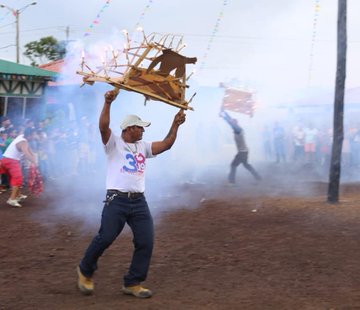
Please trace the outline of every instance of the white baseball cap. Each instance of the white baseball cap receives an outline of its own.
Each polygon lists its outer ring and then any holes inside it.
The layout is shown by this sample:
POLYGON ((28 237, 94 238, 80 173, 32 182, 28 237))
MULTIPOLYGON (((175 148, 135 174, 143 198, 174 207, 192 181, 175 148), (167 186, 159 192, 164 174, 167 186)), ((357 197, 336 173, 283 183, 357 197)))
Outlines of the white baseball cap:
POLYGON ((120 126, 121 129, 124 130, 128 127, 135 126, 144 127, 148 127, 152 123, 143 121, 136 115, 127 115, 122 122, 120 126))

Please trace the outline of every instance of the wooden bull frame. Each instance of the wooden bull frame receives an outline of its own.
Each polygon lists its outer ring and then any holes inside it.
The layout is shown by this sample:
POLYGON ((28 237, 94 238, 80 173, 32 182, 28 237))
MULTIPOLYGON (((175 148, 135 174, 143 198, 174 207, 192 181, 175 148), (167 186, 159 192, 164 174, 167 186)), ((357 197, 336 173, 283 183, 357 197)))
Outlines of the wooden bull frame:
POLYGON ((119 56, 112 51, 112 58, 103 60, 102 66, 98 67, 96 71, 92 70, 82 56, 81 70, 76 73, 82 75, 84 84, 92 85, 96 82, 105 82, 115 87, 115 89, 122 89, 139 93, 145 96, 145 101, 150 100, 160 101, 179 108, 187 110, 194 110, 189 104, 195 95, 195 92, 188 102, 185 98, 185 90, 189 87, 186 83, 192 74, 186 77, 186 64, 196 64, 197 58, 189 58, 179 54, 179 52, 184 46, 182 43, 182 36, 168 34, 164 35, 154 33, 147 37, 143 34, 143 39, 140 45, 135 47, 130 47, 131 42, 126 31, 125 34, 127 42, 123 52, 126 60, 126 64, 118 64, 119 56), (159 65, 158 69, 155 68, 159 65))
POLYGON ((236 88, 226 87, 225 89, 224 96, 222 102, 222 109, 248 115, 253 118, 256 106, 256 102, 253 98, 253 93, 248 91, 241 90, 236 88))

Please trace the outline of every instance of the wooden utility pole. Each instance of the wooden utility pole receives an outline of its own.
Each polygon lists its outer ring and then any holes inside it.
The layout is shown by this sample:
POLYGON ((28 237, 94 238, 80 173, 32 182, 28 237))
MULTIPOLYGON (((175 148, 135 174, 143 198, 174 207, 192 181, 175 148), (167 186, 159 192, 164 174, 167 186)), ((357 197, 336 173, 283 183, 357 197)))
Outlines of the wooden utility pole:
POLYGON ((346 25, 347 15, 347 0, 338 0, 338 11, 337 34, 337 63, 336 80, 334 104, 333 125, 333 138, 331 160, 330 165, 329 184, 328 189, 327 202, 332 203, 338 203, 339 199, 339 192, 341 169, 341 156, 344 133, 343 123, 344 115, 344 96, 345 90, 346 68, 347 35, 347 29, 346 25))

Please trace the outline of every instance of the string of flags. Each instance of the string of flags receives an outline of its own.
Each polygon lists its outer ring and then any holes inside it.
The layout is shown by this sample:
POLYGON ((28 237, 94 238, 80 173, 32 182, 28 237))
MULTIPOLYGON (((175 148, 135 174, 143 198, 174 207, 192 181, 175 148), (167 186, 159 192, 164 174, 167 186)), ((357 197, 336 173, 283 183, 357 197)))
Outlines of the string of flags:
POLYGON ((219 13, 215 24, 208 43, 204 54, 202 58, 202 61, 200 65, 200 70, 202 70, 203 69, 208 56, 208 54, 211 49, 212 44, 217 33, 219 29, 220 23, 223 18, 225 9, 228 4, 228 0, 224 0, 223 2, 219 13))
POLYGON ((102 6, 100 10, 97 14, 95 18, 92 22, 88 27, 85 33, 84 32, 84 37, 90 36, 94 28, 95 27, 100 23, 100 19, 102 14, 110 5, 111 0, 106 0, 104 5, 102 6))
POLYGON ((136 24, 134 29, 136 29, 142 25, 142 22, 147 12, 149 12, 153 3, 153 0, 149 0, 144 9, 140 15, 138 22, 136 24))
MULTIPOLYGON (((16 16, 16 12, 14 15, 14 12, 7 11, 4 15, 0 17, 0 23, 7 18, 7 16, 11 13, 15 16, 16 16)), ((6 27, 4 26, 0 26, 0 29, 6 27)))
POLYGON ((313 29, 311 45, 310 50, 309 70, 308 83, 309 86, 311 84, 313 67, 314 49, 316 40, 317 30, 317 26, 320 9, 320 0, 315 0, 314 16, 313 23, 313 29))
MULTIPOLYGON (((106 0, 104 4, 101 8, 97 14, 95 18, 88 27, 85 33, 84 32, 84 37, 90 36, 94 28, 100 23, 100 19, 103 12, 110 6, 111 0, 106 0)), ((141 13, 139 18, 135 26, 135 30, 136 29, 140 26, 145 16, 151 9, 151 7, 154 1, 153 0, 149 0, 145 7, 141 13)))

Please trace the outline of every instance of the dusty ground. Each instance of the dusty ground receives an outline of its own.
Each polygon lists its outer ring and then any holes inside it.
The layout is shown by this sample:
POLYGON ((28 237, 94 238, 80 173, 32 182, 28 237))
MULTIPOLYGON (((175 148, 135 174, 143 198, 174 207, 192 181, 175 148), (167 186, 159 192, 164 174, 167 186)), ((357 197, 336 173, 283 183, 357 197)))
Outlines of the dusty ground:
POLYGON ((154 296, 147 300, 140 300, 120 293, 121 278, 128 266, 132 249, 130 232, 126 230, 101 258, 96 276, 96 293, 92 296, 82 296, 77 290, 75 268, 84 251, 97 229, 98 217, 93 225, 87 223, 87 202, 103 192, 90 193, 86 198, 77 194, 76 186, 59 187, 48 183, 45 193, 40 198, 30 197, 22 209, 9 208, 4 202, 6 193, 1 195, 0 218, 1 231, 0 274, 0 309, 209 309, 360 309, 360 183, 343 184, 341 192, 341 204, 333 205, 325 203, 326 185, 320 182, 310 184, 311 194, 306 198, 298 194, 281 192, 276 184, 266 182, 262 184, 232 187, 218 185, 215 190, 203 184, 182 184, 179 190, 182 194, 176 197, 168 196, 151 204, 172 206, 166 211, 154 211, 156 226, 156 244, 147 284, 154 292, 154 296), (56 203, 64 196, 68 198, 65 212, 59 212, 56 203), (70 211, 80 204, 83 208, 84 219, 70 211))

